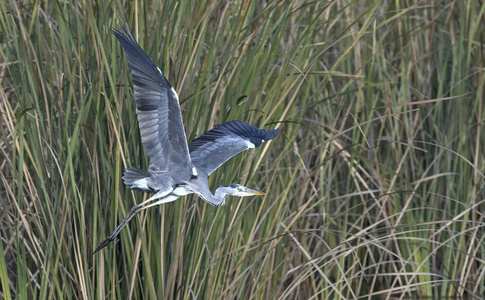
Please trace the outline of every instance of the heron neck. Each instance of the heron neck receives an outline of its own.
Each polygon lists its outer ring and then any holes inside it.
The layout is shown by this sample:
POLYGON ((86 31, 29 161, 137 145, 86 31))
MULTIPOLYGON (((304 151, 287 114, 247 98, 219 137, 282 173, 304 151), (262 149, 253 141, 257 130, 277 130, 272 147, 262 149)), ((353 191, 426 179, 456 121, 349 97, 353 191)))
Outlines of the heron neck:
POLYGON ((211 204, 218 206, 220 206, 224 204, 226 200, 226 196, 228 195, 227 191, 224 189, 227 187, 221 186, 216 189, 215 193, 212 198, 211 204))
POLYGON ((192 188, 195 193, 204 200, 210 204, 216 206, 220 206, 225 203, 226 197, 230 193, 230 189, 224 186, 219 186, 213 195, 207 185, 207 181, 204 182, 202 177, 199 177, 199 181, 194 183, 192 188))

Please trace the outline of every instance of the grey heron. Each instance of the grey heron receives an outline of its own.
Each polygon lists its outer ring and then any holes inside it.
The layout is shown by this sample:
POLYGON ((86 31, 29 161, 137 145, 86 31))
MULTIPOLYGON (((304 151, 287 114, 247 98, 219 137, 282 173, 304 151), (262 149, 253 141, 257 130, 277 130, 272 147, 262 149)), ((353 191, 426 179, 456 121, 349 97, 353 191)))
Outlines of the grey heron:
POLYGON ((195 194, 210 204, 220 206, 224 204, 227 195, 245 197, 265 194, 238 184, 218 187, 213 195, 208 186, 208 176, 229 159, 242 151, 260 146, 263 142, 271 140, 279 134, 281 128, 270 130, 260 129, 241 121, 229 121, 219 125, 203 134, 188 144, 184 129, 178 96, 175 90, 160 70, 136 42, 127 25, 125 29, 113 30, 113 33, 120 43, 126 54, 134 86, 134 97, 137 105, 136 110, 140 131, 142 143, 150 160, 150 165, 147 171, 132 167, 128 168, 122 178, 125 185, 133 190, 155 194, 145 201, 131 208, 128 213, 114 231, 95 249, 94 254, 109 244, 119 233, 135 214, 150 207, 173 201, 184 195, 195 194))

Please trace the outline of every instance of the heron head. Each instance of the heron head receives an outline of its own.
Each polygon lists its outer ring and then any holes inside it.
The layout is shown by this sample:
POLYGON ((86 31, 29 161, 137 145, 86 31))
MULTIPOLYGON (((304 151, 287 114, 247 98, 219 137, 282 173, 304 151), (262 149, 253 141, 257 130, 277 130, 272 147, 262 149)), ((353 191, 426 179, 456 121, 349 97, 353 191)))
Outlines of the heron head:
POLYGON ((255 190, 254 190, 238 184, 233 184, 227 187, 229 190, 228 194, 235 196, 243 197, 250 196, 262 195, 266 195, 265 193, 255 190))

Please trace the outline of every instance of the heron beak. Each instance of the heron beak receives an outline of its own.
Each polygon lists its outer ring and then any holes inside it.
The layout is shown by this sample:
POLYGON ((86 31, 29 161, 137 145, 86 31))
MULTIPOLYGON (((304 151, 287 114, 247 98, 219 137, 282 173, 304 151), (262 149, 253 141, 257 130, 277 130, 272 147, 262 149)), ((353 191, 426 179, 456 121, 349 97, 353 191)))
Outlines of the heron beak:
POLYGON ((266 193, 260 191, 254 190, 248 188, 248 189, 243 192, 247 193, 249 196, 258 195, 266 195, 266 193))

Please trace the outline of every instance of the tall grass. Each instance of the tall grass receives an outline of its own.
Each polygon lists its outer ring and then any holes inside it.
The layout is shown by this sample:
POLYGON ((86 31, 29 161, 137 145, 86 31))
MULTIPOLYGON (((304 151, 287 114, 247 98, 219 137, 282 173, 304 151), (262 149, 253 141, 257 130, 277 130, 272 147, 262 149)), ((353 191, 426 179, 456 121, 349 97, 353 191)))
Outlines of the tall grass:
POLYGON ((484 147, 484 5, 478 1, 265 1, 237 1, 222 1, 120 1, 8 1, 0 2, 0 197, 0 281, 2 298, 111 299, 336 299, 432 297, 478 299, 485 294, 484 147), (138 40, 179 92, 187 135, 190 140, 217 124, 229 120, 241 120, 267 129, 282 126, 282 134, 270 143, 232 159, 210 177, 211 189, 236 182, 267 192, 267 197, 230 199, 224 207, 212 207, 193 195, 147 211, 134 219, 114 243, 93 257, 93 248, 112 231, 130 207, 147 197, 123 187, 121 176, 127 166, 148 166, 137 125, 132 85, 125 56, 110 31, 126 20, 138 40))

